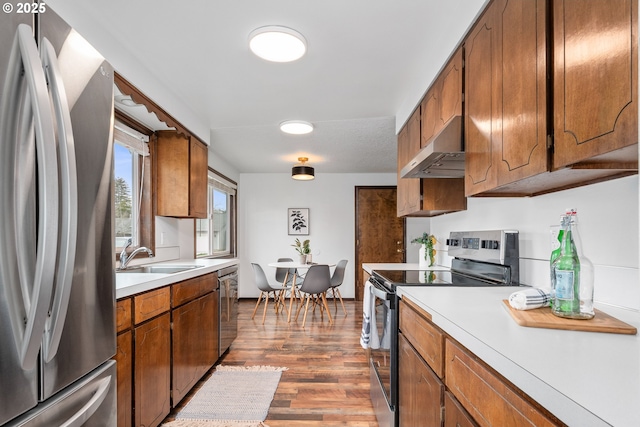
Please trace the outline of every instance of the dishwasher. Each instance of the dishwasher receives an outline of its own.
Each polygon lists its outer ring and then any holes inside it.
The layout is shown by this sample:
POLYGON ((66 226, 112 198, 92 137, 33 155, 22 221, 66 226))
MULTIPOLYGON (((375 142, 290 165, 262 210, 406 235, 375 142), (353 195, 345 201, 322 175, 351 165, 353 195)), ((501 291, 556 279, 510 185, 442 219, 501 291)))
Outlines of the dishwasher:
POLYGON ((237 336, 238 298, 238 266, 235 265, 218 270, 218 275, 219 293, 220 297, 219 306, 219 348, 218 357, 222 356, 237 336))

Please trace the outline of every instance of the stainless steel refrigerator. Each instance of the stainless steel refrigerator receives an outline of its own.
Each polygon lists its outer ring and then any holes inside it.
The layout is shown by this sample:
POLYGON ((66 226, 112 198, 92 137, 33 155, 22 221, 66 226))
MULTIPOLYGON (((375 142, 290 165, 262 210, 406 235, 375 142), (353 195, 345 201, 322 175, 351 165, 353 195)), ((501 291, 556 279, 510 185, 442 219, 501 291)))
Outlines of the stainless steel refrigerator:
POLYGON ((44 3, 35 5, 8 1, 0 15, 0 113, 0 426, 116 426, 116 364, 110 360, 116 350, 114 251, 112 216, 112 173, 113 69, 95 50, 44 3))

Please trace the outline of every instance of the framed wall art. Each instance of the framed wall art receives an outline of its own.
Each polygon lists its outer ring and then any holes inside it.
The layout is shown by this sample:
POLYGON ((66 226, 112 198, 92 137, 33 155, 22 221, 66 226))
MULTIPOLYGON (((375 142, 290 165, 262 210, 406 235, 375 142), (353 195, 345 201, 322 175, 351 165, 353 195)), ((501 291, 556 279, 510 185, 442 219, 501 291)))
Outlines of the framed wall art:
POLYGON ((309 235, 309 208, 288 208, 288 235, 309 235))

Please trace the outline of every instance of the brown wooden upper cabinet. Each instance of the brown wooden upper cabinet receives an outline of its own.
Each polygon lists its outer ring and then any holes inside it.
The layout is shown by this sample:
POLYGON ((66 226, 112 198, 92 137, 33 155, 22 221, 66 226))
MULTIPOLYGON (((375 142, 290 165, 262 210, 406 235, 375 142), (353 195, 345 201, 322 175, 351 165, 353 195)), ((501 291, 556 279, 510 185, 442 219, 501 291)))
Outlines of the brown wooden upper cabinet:
POLYGON ((156 146, 157 214, 163 216, 190 218, 207 218, 207 187, 208 153, 207 146, 192 136, 188 137, 173 131, 159 131, 156 146))
POLYGON ((425 147, 431 140, 434 136, 438 134, 453 117, 462 115, 463 77, 463 57, 462 48, 459 48, 453 55, 447 64, 440 73, 424 97, 421 104, 421 147, 425 147))
POLYGON ((466 199, 464 195, 464 180, 459 178, 431 178, 427 179, 411 178, 401 178, 400 172, 414 157, 423 148, 437 135, 453 117, 462 115, 462 78, 463 74, 462 49, 460 48, 452 57, 437 77, 425 95, 421 103, 398 135, 398 216, 433 216, 466 209, 466 199))
POLYGON ((638 2, 634 0, 604 0, 586 3, 576 0, 555 0, 553 12, 554 92, 555 121, 554 126, 554 167, 558 168, 581 161, 604 163, 609 162, 619 163, 634 162, 637 169, 638 115, 638 60, 637 56, 638 2))
POLYGON ((465 61, 465 146, 466 155, 465 195, 536 195, 637 173, 638 112, 637 98, 637 2, 629 0, 603 0, 595 2, 572 0, 554 0, 552 29, 547 26, 549 12, 546 0, 493 0, 464 39, 465 61))
POLYGON ((421 147, 421 117, 425 117, 422 113, 419 105, 398 135, 398 158, 397 201, 397 217, 405 216, 414 217, 424 216, 428 217, 466 209, 466 199, 464 195, 464 180, 453 178, 433 178, 429 179, 409 178, 401 178, 400 173, 401 169, 417 154, 421 147))
POLYGON ((420 179, 402 179, 400 176, 400 171, 413 157, 420 149, 420 106, 412 115, 407 123, 401 130, 398 135, 398 154, 397 159, 398 163, 397 196, 397 217, 405 216, 420 210, 420 200, 421 196, 420 179))

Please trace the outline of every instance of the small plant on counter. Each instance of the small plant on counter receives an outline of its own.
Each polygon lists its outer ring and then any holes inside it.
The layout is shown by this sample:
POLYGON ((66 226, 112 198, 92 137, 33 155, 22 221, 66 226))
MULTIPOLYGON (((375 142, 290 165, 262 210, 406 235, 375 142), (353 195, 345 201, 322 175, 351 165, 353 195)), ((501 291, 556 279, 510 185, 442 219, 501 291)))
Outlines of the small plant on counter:
POLYGON ((422 236, 413 239, 410 243, 418 243, 422 245, 424 249, 424 254, 423 256, 425 261, 428 261, 428 266, 433 266, 435 263, 435 256, 436 252, 435 245, 437 242, 436 236, 424 232, 422 236))

